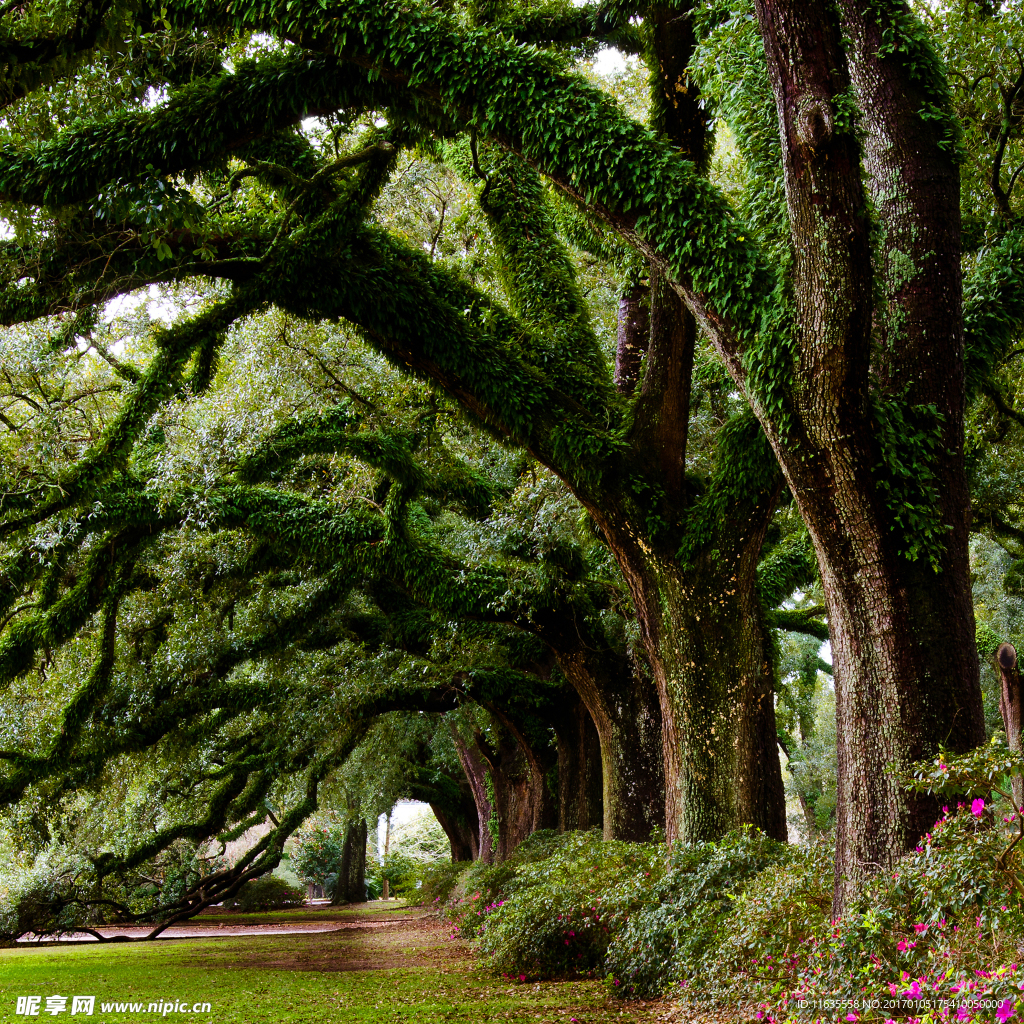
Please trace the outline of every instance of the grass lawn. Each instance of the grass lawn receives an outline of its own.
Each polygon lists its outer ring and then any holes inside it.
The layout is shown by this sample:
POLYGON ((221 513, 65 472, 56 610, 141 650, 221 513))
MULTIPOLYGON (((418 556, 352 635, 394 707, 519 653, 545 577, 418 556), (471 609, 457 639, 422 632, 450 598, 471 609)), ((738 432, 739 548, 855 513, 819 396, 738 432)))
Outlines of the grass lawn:
POLYGON ((509 1024, 530 1022, 651 1024, 668 1019, 666 1003, 629 1004, 607 1001, 599 982, 511 984, 480 969, 463 943, 446 941, 444 929, 417 909, 394 906, 382 911, 371 905, 359 911, 294 911, 254 916, 260 923, 326 924, 328 917, 343 930, 325 933, 172 939, 153 943, 68 944, 0 949, 0 1021, 71 1019, 99 1024, 163 1018, 201 1024, 263 1024, 267 1022, 372 1022, 376 1024, 463 1022, 509 1024), (16 1013, 18 996, 41 996, 40 1015, 34 1018, 16 1013), (95 1013, 90 1017, 71 1013, 73 996, 95 996, 95 1013), (46 1013, 47 996, 68 996, 66 1011, 53 1016, 46 1013), (209 1012, 191 1012, 195 1003, 210 1003, 209 1012), (104 1004, 133 1004, 138 1008, 104 1008, 104 1004))

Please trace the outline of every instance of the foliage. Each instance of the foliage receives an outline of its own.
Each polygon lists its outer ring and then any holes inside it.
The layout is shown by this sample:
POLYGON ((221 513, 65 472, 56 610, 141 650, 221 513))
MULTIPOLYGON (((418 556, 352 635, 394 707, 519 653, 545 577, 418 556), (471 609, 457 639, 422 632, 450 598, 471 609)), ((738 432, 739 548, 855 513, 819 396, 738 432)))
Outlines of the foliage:
POLYGON ((247 913, 286 909, 303 906, 306 900, 305 892, 273 874, 266 874, 245 883, 234 897, 224 904, 229 907, 247 913))
POLYGON ((466 939, 476 937, 482 928, 484 916, 502 897, 509 882, 515 876, 517 867, 514 858, 497 864, 489 865, 477 860, 459 876, 442 911, 443 917, 453 927, 453 934, 466 939))
POLYGON ((328 875, 337 872, 344 845, 345 827, 334 823, 328 824, 308 823, 295 834, 294 841, 294 848, 290 861, 292 868, 301 880, 307 883, 323 886, 328 875))
POLYGON ((648 996, 663 993, 676 981, 684 983, 703 976, 709 963, 716 962, 718 945, 732 931, 736 897, 750 881, 771 865, 788 863, 794 852, 788 847, 769 839, 757 830, 748 827, 727 835, 718 843, 703 843, 672 851, 667 872, 645 895, 645 899, 614 937, 608 951, 606 967, 613 985, 625 996, 648 996))
POLYGON ((642 899, 652 877, 660 874, 662 864, 660 847, 604 841, 593 833, 569 834, 549 856, 523 864, 502 889, 500 898, 482 906, 479 949, 495 969, 510 975, 524 974, 531 978, 585 973, 602 967, 609 940, 642 899))
POLYGON ((421 871, 422 884, 418 896, 420 902, 430 905, 447 904, 460 876, 467 870, 471 862, 454 862, 449 861, 437 861, 424 866, 421 871))
POLYGON ((11 943, 27 933, 60 935, 78 930, 87 919, 87 908, 78 900, 87 893, 89 866, 84 860, 66 858, 62 851, 56 850, 37 857, 29 870, 15 871, 9 863, 0 875, 0 942, 11 943))

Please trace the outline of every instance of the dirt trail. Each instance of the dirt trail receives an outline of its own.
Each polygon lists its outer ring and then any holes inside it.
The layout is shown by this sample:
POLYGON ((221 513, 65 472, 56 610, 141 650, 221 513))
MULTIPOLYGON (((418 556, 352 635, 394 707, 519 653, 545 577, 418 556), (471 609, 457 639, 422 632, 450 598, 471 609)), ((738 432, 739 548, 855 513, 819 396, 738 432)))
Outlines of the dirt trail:
MULTIPOLYGON (((235 946, 223 965, 241 968, 257 968, 328 972, 382 970, 393 968, 430 967, 443 971, 473 957, 466 943, 449 941, 450 929, 440 923, 435 915, 416 908, 394 908, 371 914, 364 910, 317 930, 306 928, 300 941, 256 942, 241 956, 235 946)), ((205 955, 207 962, 217 959, 215 950, 205 955)), ((258 935, 271 934, 261 929, 258 935)), ((210 929, 200 934, 211 935, 210 929)))

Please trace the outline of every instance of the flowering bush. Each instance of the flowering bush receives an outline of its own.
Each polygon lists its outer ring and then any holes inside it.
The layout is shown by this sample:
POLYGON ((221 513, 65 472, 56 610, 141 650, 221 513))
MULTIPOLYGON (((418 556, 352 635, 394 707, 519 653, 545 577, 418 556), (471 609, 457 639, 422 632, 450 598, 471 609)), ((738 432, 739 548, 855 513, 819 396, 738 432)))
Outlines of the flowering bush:
POLYGON ((490 865, 476 862, 460 875, 443 909, 443 916, 453 927, 453 934, 463 938, 475 938, 479 933, 485 917, 497 902, 501 900, 506 887, 516 873, 516 861, 508 861, 500 864, 490 865))
POLYGON ((305 883, 324 886, 329 875, 338 871, 344 846, 345 826, 336 822, 315 820, 309 822, 295 833, 290 861, 293 871, 305 883))
POLYGON ((1019 877, 1021 820, 1010 804, 1010 775, 1020 770, 1021 755, 1008 751, 999 739, 960 758, 937 757, 933 763, 917 766, 904 779, 911 787, 951 798, 933 828, 891 874, 875 878, 866 889, 861 902, 837 922, 801 938, 798 947, 770 973, 747 971, 748 990, 765 1000, 765 1014, 772 1019, 812 1016, 839 1020, 836 1009, 846 1008, 845 1021, 887 1021, 898 1017, 920 1024, 945 1020, 989 1022, 1019 1020, 1024 1003, 1016 953, 1024 936, 1024 905, 1019 877), (1003 799, 1005 814, 991 800, 992 793, 1003 799))

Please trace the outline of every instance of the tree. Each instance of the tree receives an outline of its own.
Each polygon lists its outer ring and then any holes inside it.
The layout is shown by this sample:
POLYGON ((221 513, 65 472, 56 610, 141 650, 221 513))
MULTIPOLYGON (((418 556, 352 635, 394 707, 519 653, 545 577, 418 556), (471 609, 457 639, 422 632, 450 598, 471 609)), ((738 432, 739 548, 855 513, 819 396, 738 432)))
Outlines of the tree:
MULTIPOLYGON (((1020 236, 1004 211, 984 249, 970 251, 968 289, 962 285, 957 139, 948 79, 923 25, 905 5, 756 3, 754 21, 704 8, 680 19, 666 6, 439 9, 429 5, 347 0, 326 12, 274 3, 255 9, 185 1, 160 10, 173 35, 261 32, 280 44, 226 72, 186 48, 147 65, 148 81, 168 89, 165 103, 62 131, 38 151, 11 149, 0 162, 0 195, 39 218, 8 246, 7 323, 79 309, 149 282, 215 277, 231 290, 196 317, 157 335, 158 357, 116 427, 56 488, 24 493, 3 528, 10 537, 93 495, 191 358, 199 383, 229 322, 270 301, 304 319, 348 319, 381 354, 442 388, 480 422, 554 471, 573 491, 615 556, 631 596, 641 642, 661 700, 669 836, 685 840, 714 836, 742 819, 778 829, 778 774, 766 626, 755 570, 783 478, 807 526, 818 559, 834 648, 839 742, 837 911, 869 870, 889 864, 934 817, 934 801, 907 798, 886 768, 927 754, 941 741, 961 751, 981 740, 982 718, 967 571, 967 489, 963 455, 964 402, 1013 334, 1021 305, 1020 236), (382 229, 369 211, 402 146, 453 144, 484 181, 480 189, 507 301, 382 229), (634 386, 624 357, 617 390, 556 231, 557 207, 533 169, 573 202, 591 236, 611 226, 647 260, 651 295, 643 379, 634 386), (710 481, 685 475, 696 327, 711 343, 757 422, 739 412, 722 435, 710 481), (653 132, 568 72, 566 56, 608 39, 644 50, 655 77, 653 132), (744 166, 736 207, 703 174, 697 85, 735 136, 744 166), (347 127, 385 112, 386 128, 370 128, 341 155, 341 129, 319 148, 289 129, 312 111, 347 127), (156 231, 143 225, 164 195, 156 231)), ((43 30, 31 21, 15 33, 21 46, 39 45, 43 30)), ((71 48, 77 25, 50 30, 71 48)))

